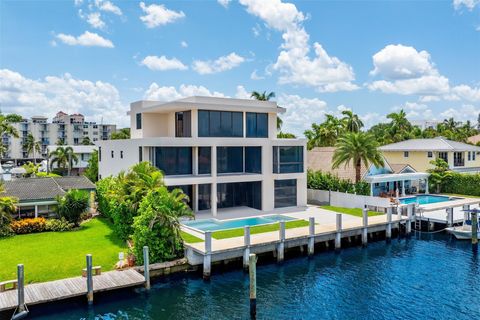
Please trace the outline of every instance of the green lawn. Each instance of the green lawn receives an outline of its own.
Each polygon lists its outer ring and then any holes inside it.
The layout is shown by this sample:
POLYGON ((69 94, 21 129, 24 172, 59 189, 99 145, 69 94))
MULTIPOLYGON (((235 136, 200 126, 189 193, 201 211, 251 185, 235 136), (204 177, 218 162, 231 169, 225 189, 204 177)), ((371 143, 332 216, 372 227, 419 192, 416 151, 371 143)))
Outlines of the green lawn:
MULTIPOLYGON (((212 233, 212 237, 216 239, 223 239, 235 237, 240 237, 244 235, 244 228, 238 228, 234 229, 217 231, 212 233)), ((250 233, 255 234, 267 232, 278 231, 280 227, 280 223, 271 224, 265 225, 254 226, 250 228, 250 233)), ((284 224, 286 229, 309 226, 309 222, 305 220, 296 220, 294 221, 288 221, 284 224)))
MULTIPOLYGON (((325 206, 320 206, 321 208, 332 211, 351 215, 359 217, 363 217, 363 214, 362 209, 356 208, 349 208, 339 207, 324 205, 325 206)), ((384 213, 372 211, 368 211, 368 216, 374 216, 381 215, 384 213)))
POLYGON ((443 196, 441 195, 446 196, 457 197, 468 198, 480 198, 479 196, 465 195, 459 194, 443 193, 438 195, 443 196))
POLYGON ((203 242, 205 241, 201 239, 186 232, 182 231, 181 232, 181 236, 185 243, 194 243, 203 242))
POLYGON ((96 218, 83 224, 78 231, 62 232, 48 232, 14 236, 10 238, 0 239, 0 281, 16 279, 16 264, 24 263, 26 283, 41 282, 70 277, 79 276, 86 263, 85 254, 93 254, 93 265, 102 265, 102 271, 112 270, 114 265, 118 260, 118 252, 127 252, 126 243, 114 236, 110 224, 104 219, 96 218))

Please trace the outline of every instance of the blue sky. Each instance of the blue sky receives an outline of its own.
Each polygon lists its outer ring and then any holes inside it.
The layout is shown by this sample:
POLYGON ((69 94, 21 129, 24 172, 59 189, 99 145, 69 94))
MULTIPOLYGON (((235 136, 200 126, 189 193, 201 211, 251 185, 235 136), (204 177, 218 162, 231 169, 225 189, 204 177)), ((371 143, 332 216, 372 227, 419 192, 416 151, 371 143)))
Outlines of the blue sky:
POLYGON ((368 125, 385 120, 385 114, 404 108, 412 120, 434 120, 454 116, 460 120, 476 121, 480 108, 480 0, 430 1, 313 1, 289 2, 277 0, 203 1, 109 1, 105 0, 49 1, 1 1, 0 9, 0 105, 3 112, 17 112, 28 117, 37 114, 53 115, 57 111, 82 112, 91 120, 116 123, 122 126, 129 124, 126 111, 130 102, 142 99, 170 100, 194 94, 247 98, 252 90, 275 91, 279 104, 287 108, 284 130, 300 134, 314 122, 322 121, 325 113, 339 114, 342 109, 348 108, 361 115, 368 125))

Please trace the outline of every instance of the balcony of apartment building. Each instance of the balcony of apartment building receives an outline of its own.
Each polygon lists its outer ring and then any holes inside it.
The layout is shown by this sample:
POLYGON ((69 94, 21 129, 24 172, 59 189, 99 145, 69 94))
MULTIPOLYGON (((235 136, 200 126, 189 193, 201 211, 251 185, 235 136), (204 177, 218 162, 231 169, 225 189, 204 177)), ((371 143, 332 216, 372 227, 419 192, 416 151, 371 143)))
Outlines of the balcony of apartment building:
POLYGON ((42 146, 46 146, 50 144, 50 142, 49 138, 46 138, 42 136, 40 141, 41 141, 42 146))

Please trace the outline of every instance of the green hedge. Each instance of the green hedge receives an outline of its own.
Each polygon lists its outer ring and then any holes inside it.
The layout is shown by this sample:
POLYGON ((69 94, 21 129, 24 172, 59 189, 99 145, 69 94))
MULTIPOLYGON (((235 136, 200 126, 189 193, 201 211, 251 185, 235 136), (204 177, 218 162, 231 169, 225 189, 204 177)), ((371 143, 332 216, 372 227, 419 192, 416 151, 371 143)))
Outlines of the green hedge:
POLYGON ((307 187, 311 189, 339 191, 342 192, 355 193, 361 195, 370 195, 370 188, 368 183, 364 181, 361 181, 357 183, 354 183, 347 179, 342 179, 337 176, 327 172, 308 170, 307 175, 307 187))
POLYGON ((469 174, 455 173, 451 173, 450 177, 446 178, 444 183, 441 186, 441 191, 445 193, 451 193, 467 195, 476 196, 480 196, 480 174, 469 174))

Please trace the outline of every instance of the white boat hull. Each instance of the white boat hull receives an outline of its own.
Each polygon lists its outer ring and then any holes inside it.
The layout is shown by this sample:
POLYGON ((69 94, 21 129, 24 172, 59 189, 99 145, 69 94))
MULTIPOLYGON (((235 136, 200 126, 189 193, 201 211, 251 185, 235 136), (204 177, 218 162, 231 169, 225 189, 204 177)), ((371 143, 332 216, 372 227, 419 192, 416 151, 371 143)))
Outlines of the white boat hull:
MULTIPOLYGON (((457 227, 452 227, 450 228, 446 228, 446 231, 454 235, 457 239, 462 240, 470 240, 472 237, 472 233, 471 228, 457 227)), ((478 231, 477 234, 478 236, 478 231)))

